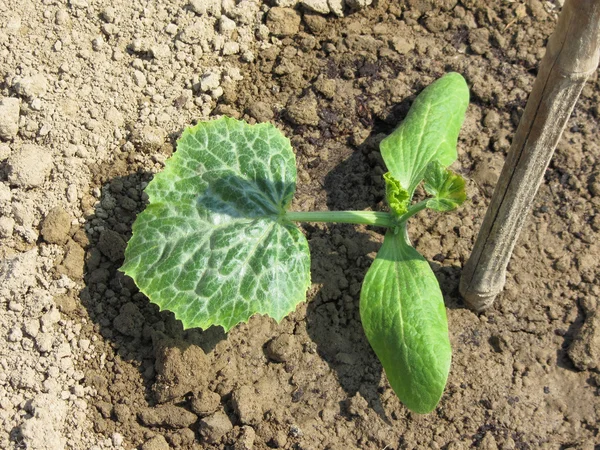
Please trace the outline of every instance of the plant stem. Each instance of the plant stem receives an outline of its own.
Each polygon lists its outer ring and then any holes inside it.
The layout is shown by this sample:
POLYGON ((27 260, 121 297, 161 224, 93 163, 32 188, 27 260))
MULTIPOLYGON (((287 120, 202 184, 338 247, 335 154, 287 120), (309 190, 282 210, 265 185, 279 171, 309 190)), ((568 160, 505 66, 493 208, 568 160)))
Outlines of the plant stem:
POLYGON ((319 211, 297 212, 287 211, 285 216, 288 220, 296 222, 316 222, 339 223, 360 224, 387 227, 394 227, 396 224, 391 214, 385 212, 363 211, 319 211))
POLYGON ((398 220, 398 224, 401 224, 407 221, 408 219, 416 214, 426 208, 429 199, 426 199, 412 205, 408 208, 407 212, 400 216, 398 220))

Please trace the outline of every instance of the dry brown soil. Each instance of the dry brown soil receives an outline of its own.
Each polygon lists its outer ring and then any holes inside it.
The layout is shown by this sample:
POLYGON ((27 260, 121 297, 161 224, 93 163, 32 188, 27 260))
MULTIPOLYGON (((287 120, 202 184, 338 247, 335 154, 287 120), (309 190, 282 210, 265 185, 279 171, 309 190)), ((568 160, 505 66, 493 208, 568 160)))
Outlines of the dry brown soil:
POLYGON ((550 1, 380 0, 359 11, 346 10, 344 17, 309 12, 306 6, 272 12, 273 2, 224 2, 217 12, 215 2, 90 0, 27 2, 10 0, 0 3, 0 171, 0 425, 0 448, 107 448, 360 449, 598 449, 600 444, 600 316, 598 312, 600 240, 600 169, 599 84, 597 73, 586 85, 548 170, 510 264, 506 289, 491 310, 478 316, 466 308, 457 292, 461 268, 468 257, 560 8, 550 1), (454 356, 446 392, 434 413, 422 416, 411 413, 396 398, 363 334, 357 309, 361 282, 382 240, 382 229, 347 225, 302 225, 312 251, 312 284, 307 301, 279 325, 267 317, 255 317, 225 335, 220 328, 184 330, 169 312, 160 313, 118 270, 135 215, 144 208, 143 188, 171 153, 184 126, 224 114, 249 121, 273 121, 290 139, 297 155, 298 189, 292 209, 384 209, 383 166, 377 143, 400 122, 418 91, 449 70, 462 73, 471 87, 472 99, 460 137, 457 169, 468 181, 469 201, 457 212, 443 215, 423 213, 411 222, 410 233, 418 250, 430 261, 445 296, 454 356))

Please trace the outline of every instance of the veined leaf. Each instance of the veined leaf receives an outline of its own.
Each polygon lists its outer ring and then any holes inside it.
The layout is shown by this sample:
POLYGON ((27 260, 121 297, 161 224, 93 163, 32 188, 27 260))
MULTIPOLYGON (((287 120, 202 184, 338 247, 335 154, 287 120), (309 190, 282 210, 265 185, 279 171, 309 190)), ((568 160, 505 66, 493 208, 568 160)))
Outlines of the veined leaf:
POLYGON ((427 207, 442 212, 449 211, 455 209, 459 206, 466 200, 465 181, 461 176, 445 168, 438 161, 432 161, 427 167, 424 180, 424 189, 434 197, 427 201, 427 207))
POLYGON ((406 213, 408 209, 409 201, 409 193, 403 188, 398 180, 394 178, 391 173, 387 172, 383 176, 386 188, 386 199, 391 211, 398 217, 406 213))
POLYGON ((360 313, 363 327, 371 345, 382 364, 391 386, 399 398, 409 409, 418 413, 428 413, 434 409, 443 393, 450 367, 451 351, 445 307, 439 285, 427 261, 409 244, 405 226, 397 234, 391 230, 386 233, 383 245, 365 277, 360 300, 360 313))
POLYGON ((305 299, 310 280, 310 257, 307 240, 295 225, 284 219, 283 214, 294 194, 296 183, 295 158, 288 139, 271 124, 248 125, 244 122, 223 118, 185 130, 178 142, 176 153, 168 160, 163 171, 155 176, 146 189, 150 204, 136 219, 121 270, 133 278, 140 290, 162 309, 170 309, 186 328, 219 325, 227 330, 256 313, 266 314, 279 321, 305 299))
POLYGON ((383 159, 388 169, 391 173, 409 193, 411 199, 416 187, 423 178, 425 170, 430 161, 437 160, 446 168, 457 159, 456 146, 459 132, 469 100, 469 93, 467 85, 463 77, 457 73, 448 73, 424 89, 414 101, 405 119, 393 133, 381 142, 380 147, 383 159))

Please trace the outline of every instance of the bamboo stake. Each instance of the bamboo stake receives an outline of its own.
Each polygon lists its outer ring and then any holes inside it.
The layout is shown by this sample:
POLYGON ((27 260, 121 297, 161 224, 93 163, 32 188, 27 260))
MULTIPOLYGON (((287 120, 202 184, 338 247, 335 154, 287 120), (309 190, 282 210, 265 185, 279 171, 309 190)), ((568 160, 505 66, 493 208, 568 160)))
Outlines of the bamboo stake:
POLYGON ((469 307, 476 311, 482 311, 488 308, 504 287, 506 279, 506 269, 518 237, 547 167, 573 108, 588 77, 596 71, 600 57, 600 0, 566 0, 555 31, 550 38, 528 101, 482 225, 473 251, 463 270, 460 285, 460 291, 469 307))

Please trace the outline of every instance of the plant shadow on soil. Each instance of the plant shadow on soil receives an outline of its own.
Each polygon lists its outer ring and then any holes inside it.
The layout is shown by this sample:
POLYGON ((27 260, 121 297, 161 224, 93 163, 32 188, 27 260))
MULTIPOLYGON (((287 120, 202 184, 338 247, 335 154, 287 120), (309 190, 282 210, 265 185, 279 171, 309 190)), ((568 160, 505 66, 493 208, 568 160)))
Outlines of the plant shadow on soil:
MULTIPOLYGON (((141 170, 125 176, 105 176, 101 185, 101 197, 93 215, 87 218, 86 228, 90 245, 87 249, 85 287, 79 298, 101 334, 112 346, 117 357, 135 367, 141 374, 146 401, 151 405, 157 402, 155 362, 158 348, 166 344, 183 352, 190 346, 197 345, 207 354, 227 336, 221 327, 184 330, 171 312, 161 312, 140 293, 131 279, 120 272, 126 240, 131 234, 131 227, 137 214, 145 208, 141 187, 151 180, 153 174, 141 170)), ((348 411, 351 397, 359 393, 382 419, 388 422, 381 399, 386 387, 382 382, 383 370, 363 332, 359 314, 359 300, 362 281, 382 241, 384 229, 369 227, 364 232, 352 225, 331 225, 324 227, 302 224, 310 245, 312 282, 321 287, 309 301, 306 312, 306 332, 316 345, 317 352, 336 374, 341 387, 349 397, 340 405, 342 411, 348 411)), ((362 167, 359 177, 372 179, 371 169, 360 147, 326 175, 324 187, 327 195, 327 205, 330 210, 361 209, 374 206, 384 198, 381 186, 364 186, 365 180, 356 180, 357 167, 362 167)), ((452 308, 460 307, 458 292, 459 267, 444 267, 431 263, 446 296, 447 305, 452 308)), ((120 363, 116 359, 107 363, 109 370, 120 363)))
MULTIPOLYGON (((131 235, 131 228, 136 216, 146 207, 139 185, 149 182, 153 175, 142 170, 129 175, 103 178, 101 187, 102 195, 93 215, 87 218, 86 229, 90 244, 86 252, 85 286, 80 295, 80 300, 97 327, 99 332, 113 348, 115 355, 122 360, 130 363, 140 371, 144 385, 146 399, 150 405, 156 403, 156 393, 154 389, 156 349, 166 344, 183 352, 191 345, 198 345, 206 354, 227 336, 221 327, 212 327, 205 331, 198 329, 183 330, 182 324, 168 311, 160 312, 157 306, 149 302, 146 296, 139 292, 132 279, 120 272, 127 238, 131 235), (94 232, 89 231, 96 227, 102 227, 94 232)), ((106 364, 110 370, 119 362, 108 360, 106 364)))

